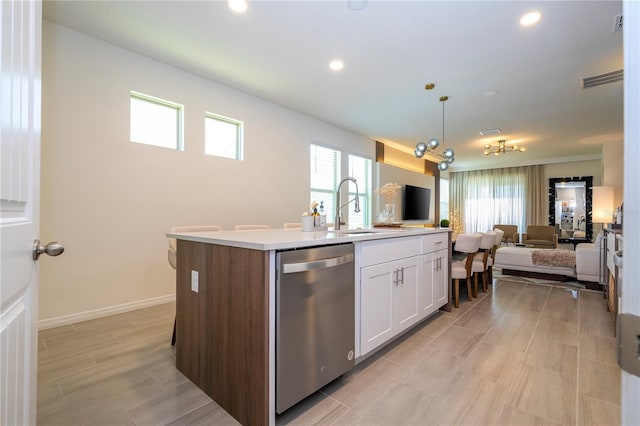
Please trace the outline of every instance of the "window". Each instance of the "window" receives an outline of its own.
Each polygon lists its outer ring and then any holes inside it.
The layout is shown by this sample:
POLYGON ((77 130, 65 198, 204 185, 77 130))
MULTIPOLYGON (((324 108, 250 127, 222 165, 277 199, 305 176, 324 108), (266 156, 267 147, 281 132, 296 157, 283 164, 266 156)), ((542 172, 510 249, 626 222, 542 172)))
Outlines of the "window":
POLYGON ((358 185, 358 192, 356 195, 356 186, 353 182, 349 181, 349 200, 352 200, 357 195, 359 196, 360 212, 358 213, 354 212, 353 204, 349 204, 348 220, 349 228, 362 228, 370 226, 372 191, 372 161, 366 158, 354 155, 349 155, 348 162, 349 176, 354 177, 358 185))
POLYGON ((234 159, 243 160, 243 123, 239 121, 213 114, 207 113, 205 117, 205 154, 234 159))
POLYGON ((449 219, 449 180, 440 178, 440 220, 449 219))
POLYGON ((341 152, 337 150, 317 145, 311 144, 310 147, 310 201, 322 202, 327 216, 327 223, 333 223, 336 204, 335 193, 341 178, 340 174, 341 160, 341 152))
POLYGON ((484 232, 493 228, 494 224, 511 224, 516 225, 521 229, 525 229, 527 221, 526 214, 526 207, 527 199, 531 200, 536 197, 527 196, 528 192, 535 193, 534 189, 529 189, 528 182, 539 182, 539 169, 535 166, 531 166, 464 172, 454 172, 450 173, 451 214, 450 218, 454 231, 469 233, 479 231, 484 232))
POLYGON ((183 151, 183 131, 182 127, 183 113, 183 106, 175 103, 150 96, 138 93, 132 91, 130 95, 130 140, 133 142, 151 145, 183 151))

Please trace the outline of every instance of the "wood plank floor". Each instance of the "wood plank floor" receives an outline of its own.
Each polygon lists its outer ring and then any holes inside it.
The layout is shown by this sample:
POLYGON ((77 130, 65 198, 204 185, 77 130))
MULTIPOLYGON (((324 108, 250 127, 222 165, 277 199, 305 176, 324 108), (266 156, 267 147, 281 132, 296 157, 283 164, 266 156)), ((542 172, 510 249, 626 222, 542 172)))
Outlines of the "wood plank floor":
MULTIPOLYGON (((620 370, 616 363, 615 345, 610 318, 600 292, 542 284, 540 280, 502 277, 497 279, 493 290, 470 303, 463 297, 461 307, 450 313, 441 313, 359 365, 353 370, 278 417, 277 424, 326 425, 549 425, 620 424, 620 370)), ((39 332, 38 425, 233 425, 238 423, 175 369, 175 356, 170 341, 175 305, 168 304, 39 332)))

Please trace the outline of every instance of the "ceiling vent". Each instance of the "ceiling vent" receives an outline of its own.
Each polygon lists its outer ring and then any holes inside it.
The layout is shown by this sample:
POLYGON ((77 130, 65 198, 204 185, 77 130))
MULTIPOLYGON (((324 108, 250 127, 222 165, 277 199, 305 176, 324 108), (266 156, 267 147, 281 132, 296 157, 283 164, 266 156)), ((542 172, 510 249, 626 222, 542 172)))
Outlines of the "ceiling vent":
POLYGON ((615 82, 623 80, 624 72, 623 70, 614 71, 598 75, 584 78, 581 81, 581 86, 583 89, 598 86, 615 82))
POLYGON ((490 129, 479 131, 479 134, 482 136, 498 134, 502 133, 501 129, 497 128, 493 129, 490 129))

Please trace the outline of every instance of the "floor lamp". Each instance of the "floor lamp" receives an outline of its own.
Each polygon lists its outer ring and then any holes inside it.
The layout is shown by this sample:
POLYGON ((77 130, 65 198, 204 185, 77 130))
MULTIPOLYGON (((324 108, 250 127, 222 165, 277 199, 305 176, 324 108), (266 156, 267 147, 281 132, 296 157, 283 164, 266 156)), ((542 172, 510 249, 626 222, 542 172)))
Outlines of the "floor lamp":
MULTIPOLYGON (((592 189, 592 223, 598 223, 602 224, 603 230, 606 224, 612 223, 613 214, 614 194, 613 187, 609 186, 594 186, 592 189)), ((607 247, 606 240, 603 235, 603 240, 600 244, 600 254, 599 277, 600 285, 601 283, 606 290, 608 283, 607 277, 605 277, 606 265, 606 251, 607 247)))

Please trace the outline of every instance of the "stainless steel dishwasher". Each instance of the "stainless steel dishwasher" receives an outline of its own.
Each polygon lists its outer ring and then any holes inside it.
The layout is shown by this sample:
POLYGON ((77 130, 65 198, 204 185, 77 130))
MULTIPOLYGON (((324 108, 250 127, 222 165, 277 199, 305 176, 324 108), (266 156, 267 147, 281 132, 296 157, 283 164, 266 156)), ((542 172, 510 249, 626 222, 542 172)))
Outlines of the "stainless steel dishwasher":
POLYGON ((276 317, 276 412, 281 413, 349 370, 354 367, 355 323, 354 247, 353 243, 279 252, 277 256, 276 317))

